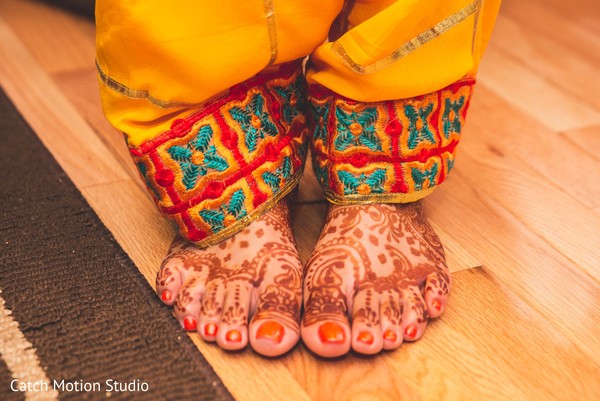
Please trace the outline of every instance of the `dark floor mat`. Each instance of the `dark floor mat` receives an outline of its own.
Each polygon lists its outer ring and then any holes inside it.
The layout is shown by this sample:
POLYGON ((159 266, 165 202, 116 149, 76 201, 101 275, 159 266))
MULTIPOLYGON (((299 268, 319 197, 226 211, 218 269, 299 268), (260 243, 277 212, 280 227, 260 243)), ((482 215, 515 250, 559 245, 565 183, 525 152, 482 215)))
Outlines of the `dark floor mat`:
MULTIPOLYGON (((0 90, 0 196, 2 200, 0 225, 0 294, 25 337, 32 345, 50 381, 101 383, 101 392, 59 392, 60 400, 106 400, 106 380, 115 380, 122 383, 148 383, 148 392, 110 392, 110 400, 231 400, 231 397, 212 369, 171 315, 169 309, 161 304, 151 288, 64 172, 15 109, 4 93, 0 90)), ((24 398, 10 391, 7 364, 0 364, 0 400, 24 398)), ((6 333, 0 330, 0 342, 6 333)))

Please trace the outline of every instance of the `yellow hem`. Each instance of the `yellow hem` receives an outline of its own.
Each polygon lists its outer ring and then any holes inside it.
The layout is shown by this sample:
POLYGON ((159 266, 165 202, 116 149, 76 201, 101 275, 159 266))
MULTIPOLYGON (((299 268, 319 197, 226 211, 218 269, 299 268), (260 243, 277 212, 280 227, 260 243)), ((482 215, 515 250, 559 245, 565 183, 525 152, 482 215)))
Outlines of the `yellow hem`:
POLYGON ((424 190, 408 193, 386 193, 362 195, 358 194, 346 195, 340 195, 329 190, 328 189, 324 190, 324 194, 327 200, 332 203, 338 205, 352 205, 361 204, 384 203, 409 203, 419 200, 433 192, 438 187, 434 186, 435 187, 428 188, 424 190))
POLYGON ((200 248, 206 248, 216 244, 236 234, 244 228, 260 217, 274 206, 278 202, 292 191, 298 184, 304 169, 300 169, 284 186, 281 190, 249 214, 232 225, 203 240, 194 242, 194 244, 200 248))

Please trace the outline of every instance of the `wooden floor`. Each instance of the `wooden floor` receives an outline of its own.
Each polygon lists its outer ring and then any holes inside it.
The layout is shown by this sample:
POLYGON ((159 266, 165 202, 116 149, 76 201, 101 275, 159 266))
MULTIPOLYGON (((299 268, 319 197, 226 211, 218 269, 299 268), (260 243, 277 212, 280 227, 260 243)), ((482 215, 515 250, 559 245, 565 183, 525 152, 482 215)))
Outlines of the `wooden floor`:
MULTIPOLYGON (((446 184, 427 199, 426 207, 447 248, 455 285, 446 315, 430 324, 423 340, 371 359, 351 355, 335 362, 318 359, 301 346, 283 358, 268 361, 250 351, 231 355, 190 336, 237 400, 598 400, 600 389, 600 5, 596 0, 505 0, 491 45, 483 63, 455 171, 446 184)), ((150 283, 174 234, 145 194, 119 134, 105 122, 99 103, 94 64, 94 28, 90 22, 38 3, 22 0, 0 0, 0 83, 28 121, 150 283)), ((315 241, 325 206, 311 173, 303 181, 296 230, 304 261, 315 241)))

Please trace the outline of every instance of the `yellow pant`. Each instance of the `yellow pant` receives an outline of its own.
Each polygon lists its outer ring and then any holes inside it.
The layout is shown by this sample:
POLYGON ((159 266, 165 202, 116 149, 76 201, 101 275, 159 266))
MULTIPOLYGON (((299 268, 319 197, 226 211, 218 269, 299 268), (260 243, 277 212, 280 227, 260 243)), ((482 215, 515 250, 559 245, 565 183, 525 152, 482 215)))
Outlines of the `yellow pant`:
POLYGON ((329 200, 341 203, 414 201, 427 194, 449 174, 479 61, 490 35, 501 0, 328 0, 262 0, 203 2, 142 0, 125 2, 101 0, 97 2, 97 62, 104 110, 112 125, 125 133, 134 159, 159 206, 177 225, 182 234, 200 246, 211 245, 235 233, 292 189, 301 173, 308 135, 312 138, 315 169, 329 200), (305 68, 298 61, 309 55, 305 68))

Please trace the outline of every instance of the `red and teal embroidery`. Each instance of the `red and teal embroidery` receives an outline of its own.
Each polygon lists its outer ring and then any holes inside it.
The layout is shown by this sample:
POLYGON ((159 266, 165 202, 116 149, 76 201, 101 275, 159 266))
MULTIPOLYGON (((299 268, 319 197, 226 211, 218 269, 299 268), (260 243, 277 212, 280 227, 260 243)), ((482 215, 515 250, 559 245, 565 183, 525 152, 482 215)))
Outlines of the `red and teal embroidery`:
POLYGON ((320 140, 325 141, 328 135, 328 130, 327 123, 329 120, 329 116, 330 108, 328 105, 324 106, 319 106, 311 102, 310 106, 313 120, 314 120, 313 141, 317 141, 320 140))
POLYGON ((243 190, 238 190, 233 193, 229 202, 220 206, 218 209, 212 210, 202 210, 198 213, 206 223, 210 225, 211 229, 214 233, 220 232, 223 228, 228 227, 247 215, 245 207, 244 208, 245 196, 243 190))
POLYGON ((335 203, 388 202, 405 202, 414 201, 445 180, 453 166, 454 156, 466 115, 474 80, 465 79, 432 93, 412 98, 380 102, 360 102, 345 98, 318 85, 311 86, 309 92, 313 126, 313 169, 318 180, 324 188, 326 197, 335 203))
POLYGON ((457 100, 445 99, 445 106, 444 113, 442 118, 443 124, 443 133, 447 139, 451 133, 460 133, 462 126, 460 115, 465 104, 465 97, 461 95, 457 100))
POLYGON ((408 104, 404 106, 404 112, 410 123, 408 129, 409 138, 408 139, 408 146, 410 149, 414 149, 422 142, 426 141, 435 144, 435 137, 429 126, 428 119, 433 110, 434 106, 431 102, 423 107, 415 107, 414 105, 408 104))
POLYGON ((300 75, 292 85, 285 87, 280 86, 274 87, 274 91, 284 100, 282 107, 282 117, 286 124, 291 124, 294 119, 300 114, 304 112, 306 100, 305 81, 300 75))
POLYGON ((273 191, 277 191, 281 188, 281 183, 284 182, 291 177, 293 170, 291 159, 286 156, 282 163, 282 165, 273 172, 267 171, 262 174, 262 177, 265 183, 270 186, 273 191))
POLYGON ((337 131, 335 135, 334 143, 336 150, 343 151, 353 147, 358 147, 365 146, 373 151, 382 151, 382 146, 381 141, 376 133, 374 124, 378 120, 379 116, 378 111, 376 107, 370 107, 358 112, 353 111, 349 113, 345 112, 342 107, 336 107, 335 113, 337 121, 337 131))
POLYGON ((436 183, 436 179, 438 175, 438 163, 434 163, 432 167, 426 170, 420 170, 416 168, 411 168, 411 173, 414 184, 415 190, 421 190, 427 187, 433 187, 436 183), (427 182, 427 186, 423 185, 427 182))
POLYGON ((278 129, 271 119, 269 113, 265 108, 265 98, 260 94, 255 94, 252 98, 248 106, 244 108, 234 107, 229 110, 229 114, 235 121, 241 125, 245 135, 245 142, 246 146, 250 152, 255 152, 258 141, 266 136, 275 137, 278 133, 278 129))
POLYGON ((166 149, 173 160, 177 162, 181 166, 182 176, 182 182, 186 189, 193 189, 196 185, 199 178, 204 176, 211 170, 222 172, 226 170, 229 166, 225 158, 220 156, 215 146, 210 144, 213 136, 213 129, 208 125, 203 125, 198 131, 198 135, 184 146, 173 146, 166 149))
POLYGON ((306 127, 302 101, 304 88, 300 62, 279 65, 278 69, 262 74, 232 88, 224 95, 183 119, 174 121, 171 129, 136 147, 130 147, 130 152, 153 194, 159 208, 177 227, 180 234, 200 247, 212 245, 238 232, 293 189, 297 184, 303 167, 306 150, 306 127))
POLYGON ((383 186, 386 180, 386 169, 377 169, 370 174, 362 173, 358 175, 355 175, 347 171, 341 170, 337 173, 340 181, 343 185, 345 195, 354 194, 368 195, 369 194, 380 194, 384 192, 384 188, 383 186))

